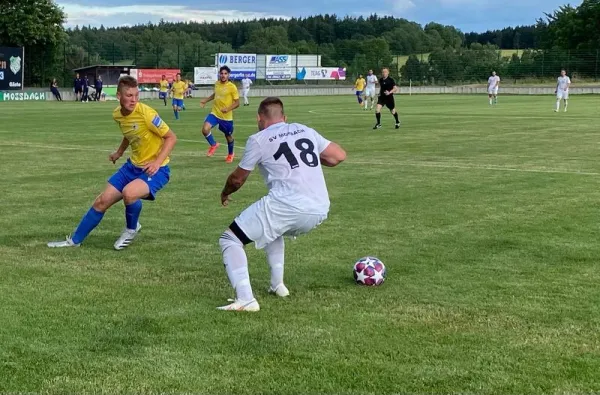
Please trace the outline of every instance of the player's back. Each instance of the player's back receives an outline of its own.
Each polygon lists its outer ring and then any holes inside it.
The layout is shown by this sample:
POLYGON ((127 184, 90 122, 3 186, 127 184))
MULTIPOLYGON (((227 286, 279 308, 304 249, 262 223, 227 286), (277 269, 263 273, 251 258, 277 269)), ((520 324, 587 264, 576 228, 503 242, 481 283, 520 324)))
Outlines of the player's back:
POLYGON ((328 193, 321 165, 320 154, 329 145, 329 141, 311 128, 301 124, 289 124, 283 122, 272 125, 250 137, 246 146, 246 154, 250 157, 254 157, 267 186, 271 197, 304 213, 324 214, 328 212, 330 204, 328 193))

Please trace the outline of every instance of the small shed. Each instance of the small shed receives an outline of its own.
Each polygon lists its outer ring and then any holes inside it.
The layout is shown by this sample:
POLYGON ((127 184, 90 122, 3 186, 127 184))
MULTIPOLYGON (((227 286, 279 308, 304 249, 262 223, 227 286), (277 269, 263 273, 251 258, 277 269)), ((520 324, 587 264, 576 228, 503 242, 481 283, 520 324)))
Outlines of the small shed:
POLYGON ((81 78, 87 76, 92 83, 93 83, 98 76, 101 76, 105 86, 110 85, 117 85, 119 77, 124 74, 129 75, 131 69, 137 67, 134 65, 95 65, 93 66, 82 67, 73 70, 74 73, 79 73, 81 78))

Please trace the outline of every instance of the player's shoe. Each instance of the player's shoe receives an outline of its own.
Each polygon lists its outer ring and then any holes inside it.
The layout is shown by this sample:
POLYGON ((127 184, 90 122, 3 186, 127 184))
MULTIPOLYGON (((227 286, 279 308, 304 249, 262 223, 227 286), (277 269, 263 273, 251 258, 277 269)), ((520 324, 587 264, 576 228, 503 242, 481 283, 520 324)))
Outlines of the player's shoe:
POLYGON ((273 289, 272 287, 269 288, 268 293, 273 294, 280 297, 285 297, 289 296, 289 291, 286 286, 282 283, 273 289))
POLYGON ((218 310, 227 311, 239 311, 256 312, 260 310, 260 307, 256 299, 252 299, 251 301, 243 301, 236 299, 230 304, 225 306, 217 307, 218 310))
POLYGON ((226 163, 232 163, 234 159, 235 155, 236 154, 228 154, 225 160, 226 163))
POLYGON ((401 124, 400 122, 399 122, 395 124, 395 129, 399 129, 401 124))
POLYGON ((51 242, 47 243, 47 246, 51 248, 55 248, 74 247, 79 247, 80 245, 73 242, 70 236, 66 236, 66 240, 60 241, 51 242))
POLYGON ((373 128, 373 130, 380 129, 382 127, 381 124, 377 123, 379 124, 376 124, 373 128))
POLYGON ((135 230, 127 229, 127 228, 122 232, 121 236, 117 240, 114 245, 115 250, 121 250, 129 246, 136 236, 141 229, 141 225, 139 221, 135 230))
POLYGON ((207 152, 207 156, 210 157, 212 157, 220 145, 220 143, 216 143, 214 146, 210 146, 207 152))

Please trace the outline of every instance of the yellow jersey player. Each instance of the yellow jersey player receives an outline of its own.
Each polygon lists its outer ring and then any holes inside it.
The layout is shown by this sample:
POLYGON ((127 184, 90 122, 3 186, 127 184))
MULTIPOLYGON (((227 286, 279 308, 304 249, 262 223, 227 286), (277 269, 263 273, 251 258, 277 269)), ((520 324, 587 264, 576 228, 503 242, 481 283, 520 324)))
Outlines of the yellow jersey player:
POLYGON ((185 109, 184 100, 184 96, 187 89, 187 84, 181 80, 181 74, 177 72, 176 78, 172 85, 171 90, 173 97, 172 101, 173 109, 175 115, 175 119, 178 120, 179 118, 179 111, 185 109))
POLYGON ((130 245, 142 227, 138 221, 142 207, 141 199, 154 200, 158 191, 164 187, 170 179, 169 156, 176 143, 177 137, 169 127, 151 107, 139 102, 138 83, 134 77, 124 76, 119 79, 117 94, 120 105, 113 111, 113 117, 119 126, 123 136, 120 147, 107 158, 114 164, 125 152, 131 146, 131 156, 114 175, 109 178, 107 186, 84 216, 72 236, 67 236, 66 241, 49 242, 48 247, 77 247, 101 221, 106 211, 117 202, 123 199, 125 206, 126 227, 114 245, 115 250, 120 250, 130 245))
POLYGON ((233 110, 239 107, 239 94, 236 86, 229 80, 230 70, 227 66, 221 66, 219 73, 219 81, 215 82, 214 93, 200 102, 203 109, 207 103, 214 99, 214 102, 211 113, 207 116, 203 125, 202 132, 210 146, 206 156, 212 157, 219 146, 212 135, 211 130, 218 124, 219 130, 224 133, 228 144, 228 154, 226 158, 226 163, 232 163, 234 158, 234 141, 233 134, 234 130, 233 117, 233 110))
POLYGON ((363 106, 363 95, 366 83, 365 79, 364 79, 362 75, 363 74, 359 75, 355 83, 354 88, 356 92, 357 99, 360 106, 363 106))
POLYGON ((165 75, 162 75, 161 81, 159 83, 159 99, 161 99, 164 101, 164 105, 167 106, 167 99, 169 88, 169 83, 165 75))

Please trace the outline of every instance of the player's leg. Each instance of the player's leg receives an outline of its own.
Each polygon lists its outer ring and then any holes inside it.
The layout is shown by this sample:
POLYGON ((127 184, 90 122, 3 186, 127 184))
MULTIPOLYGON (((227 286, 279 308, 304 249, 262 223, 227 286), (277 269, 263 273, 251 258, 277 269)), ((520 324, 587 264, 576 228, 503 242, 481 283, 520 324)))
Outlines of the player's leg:
POLYGON ((214 137, 211 132, 213 127, 217 125, 219 122, 218 118, 213 114, 209 114, 205 119, 202 129, 202 133, 209 144, 209 148, 206 156, 212 157, 216 151, 220 144, 215 141, 214 137))
POLYGON ((270 268, 271 277, 270 284, 269 293, 275 294, 281 297, 285 297, 289 295, 289 291, 285 285, 283 280, 284 276, 284 258, 285 246, 283 237, 281 236, 276 239, 265 247, 265 251, 267 256, 267 262, 270 268))
POLYGON ((172 107, 176 121, 177 120, 179 119, 178 103, 178 100, 174 98, 172 100, 172 107))
POLYGON ((75 231, 72 236, 67 236, 66 240, 48 243, 48 247, 56 248, 67 247, 75 247, 80 245, 85 239, 101 221, 105 213, 111 206, 120 201, 122 197, 121 193, 110 181, 114 179, 122 179, 118 171, 111 179, 103 192, 96 198, 92 206, 82 218, 75 231))
POLYGON ((564 104, 564 112, 567 112, 568 106, 569 93, 568 92, 564 92, 563 96, 564 104))
POLYGON ((219 130, 223 132, 226 138, 228 145, 228 154, 226 158, 226 163, 232 163, 235 155, 234 152, 234 140, 233 136, 234 128, 233 121, 219 120, 219 130))
POLYGON ((493 94, 489 91, 488 90, 488 95, 489 105, 492 105, 493 103, 493 94))
POLYGON ((376 115, 375 113, 376 119, 376 123, 373 129, 376 129, 381 128, 381 110, 383 106, 385 101, 382 97, 378 97, 378 99, 376 109, 376 115))
POLYGON ((398 129, 400 128, 400 123, 399 116, 396 110, 395 105, 395 100, 393 96, 389 96, 385 106, 389 109, 395 120, 395 128, 398 129))
POLYGON ((560 108, 560 103, 562 99, 562 95, 561 91, 557 91, 557 95, 556 102, 555 112, 559 112, 560 108))

